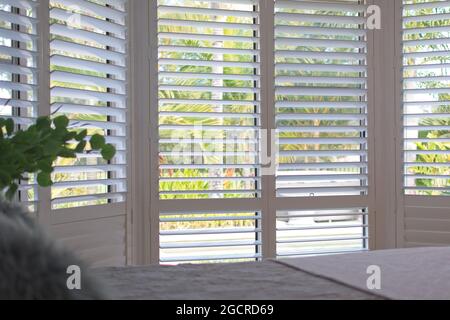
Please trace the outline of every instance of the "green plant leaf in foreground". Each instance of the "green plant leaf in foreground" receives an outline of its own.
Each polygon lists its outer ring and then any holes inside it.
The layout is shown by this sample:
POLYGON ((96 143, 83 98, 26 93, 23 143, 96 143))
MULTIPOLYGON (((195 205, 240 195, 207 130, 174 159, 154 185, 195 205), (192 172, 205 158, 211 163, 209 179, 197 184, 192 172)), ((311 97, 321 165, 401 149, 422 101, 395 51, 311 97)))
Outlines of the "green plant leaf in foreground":
POLYGON ((105 144, 101 151, 101 153, 102 157, 106 160, 111 160, 114 156, 116 152, 115 148, 110 144, 105 144))
POLYGON ((39 172, 38 176, 37 177, 38 184, 43 187, 47 187, 52 185, 52 182, 50 173, 46 172, 39 172))
POLYGON ((54 170, 54 162, 59 158, 76 158, 76 153, 82 153, 96 151, 100 152, 104 159, 109 161, 113 158, 116 152, 115 147, 110 144, 106 144, 105 138, 99 134, 93 136, 90 141, 90 148, 88 151, 86 138, 88 134, 88 130, 77 131, 68 129, 70 122, 68 116, 58 116, 52 120, 50 117, 39 117, 34 124, 25 129, 14 131, 15 124, 12 118, 0 118, 0 191, 5 193, 5 195, 8 199, 12 199, 16 193, 19 187, 19 181, 27 179, 30 174, 36 174, 37 183, 43 187, 48 187, 53 184, 51 175, 54 170))
POLYGON ((104 136, 97 134, 96 134, 92 136, 90 140, 91 147, 94 149, 101 149, 105 146, 106 142, 104 136))

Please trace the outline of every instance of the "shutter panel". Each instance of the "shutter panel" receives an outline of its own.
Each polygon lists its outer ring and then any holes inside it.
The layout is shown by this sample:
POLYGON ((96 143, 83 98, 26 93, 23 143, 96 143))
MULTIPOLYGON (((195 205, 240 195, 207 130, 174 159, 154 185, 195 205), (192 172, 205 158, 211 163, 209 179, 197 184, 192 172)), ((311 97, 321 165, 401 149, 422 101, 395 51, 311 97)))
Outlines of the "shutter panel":
POLYGON ((277 209, 277 255, 281 257, 363 250, 368 249, 368 204, 367 200, 368 188, 368 158, 367 33, 364 27, 366 6, 359 1, 338 1, 322 2, 318 1, 276 0, 275 8, 275 115, 279 154, 276 181, 277 199, 302 198, 314 203, 308 211, 298 204, 295 210, 277 209), (353 207, 362 200, 364 207, 353 207))
POLYGON ((277 253, 278 257, 288 257, 331 254, 350 252, 363 251, 367 249, 367 243, 369 239, 367 231, 369 226, 367 208, 337 208, 335 209, 293 210, 277 212, 277 253))
POLYGON ((448 197, 450 193, 450 53, 449 45, 450 35, 449 15, 450 11, 450 1, 429 0, 423 1, 403 0, 403 127, 404 137, 403 142, 404 152, 403 164, 404 210, 404 242, 406 246, 450 244, 450 231, 445 227, 450 221, 450 207, 448 197))
POLYGON ((259 257, 259 209, 241 212, 236 200, 248 200, 260 197, 259 156, 260 103, 259 24, 258 0, 214 1, 175 1, 159 0, 158 4, 159 74, 159 155, 160 165, 159 194, 160 210, 160 261, 166 263, 193 261, 234 261, 238 259, 254 259, 259 257), (207 211, 201 209, 202 201, 214 199, 207 211), (188 200, 192 210, 179 212, 185 205, 183 200, 188 200))
MULTIPOLYGON (((0 116, 6 118, 13 118, 18 128, 24 128, 33 123, 37 113, 37 74, 36 65, 38 46, 37 48, 36 11, 37 1, 13 0, 0 0, 0 116)), ((30 175, 28 181, 21 181, 19 189, 19 200, 28 206, 31 211, 35 211, 35 203, 37 199, 37 191, 34 176, 30 175)))
POLYGON ((212 261, 219 262, 235 262, 256 259, 261 257, 260 253, 256 252, 254 247, 262 245, 260 238, 261 229, 260 225, 261 217, 260 213, 250 212, 212 212, 162 213, 160 217, 160 243, 161 253, 160 262, 169 264, 190 262, 196 263, 212 261))
POLYGON ((424 3, 417 3, 413 1, 404 1, 404 40, 403 44, 404 52, 404 115, 405 159, 405 194, 410 195, 435 196, 450 195, 449 163, 450 159, 450 79, 450 50, 448 44, 450 37, 450 26, 447 19, 442 15, 450 12, 450 1, 428 1, 424 3))
POLYGON ((50 232, 63 244, 75 252, 88 263, 93 266, 125 265, 127 261, 127 175, 128 119, 127 98, 128 64, 127 15, 129 2, 125 0, 50 0, 50 82, 51 111, 55 116, 63 114, 69 117, 71 127, 75 130, 88 129, 87 141, 94 134, 102 134, 108 143, 112 143, 118 152, 112 161, 104 161, 98 153, 79 154, 76 159, 58 159, 53 177, 54 184, 51 189, 51 197, 50 232))
POLYGON ((104 135, 108 143, 115 144, 118 153, 113 161, 107 163, 97 154, 83 154, 72 160, 58 160, 54 176, 55 183, 52 189, 52 209, 59 209, 124 202, 127 189, 126 176, 126 143, 127 125, 126 108, 127 104, 126 87, 126 61, 127 57, 126 22, 126 0, 83 1, 79 0, 50 0, 51 66, 51 108, 52 112, 69 116, 73 128, 88 129, 88 138, 97 133, 104 135))

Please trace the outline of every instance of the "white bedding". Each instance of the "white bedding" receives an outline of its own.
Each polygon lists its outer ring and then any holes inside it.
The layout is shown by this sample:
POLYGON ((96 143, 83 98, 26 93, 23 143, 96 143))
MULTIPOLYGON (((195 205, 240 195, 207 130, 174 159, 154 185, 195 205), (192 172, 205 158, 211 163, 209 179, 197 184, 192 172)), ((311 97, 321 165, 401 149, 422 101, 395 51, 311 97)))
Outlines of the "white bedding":
POLYGON ((450 248, 425 248, 389 250, 330 256, 324 256, 284 260, 282 262, 292 267, 360 289, 392 299, 428 299, 445 300, 450 299, 450 248), (381 273, 381 290, 368 290, 367 285, 368 274, 366 269, 372 265, 379 266, 381 273))
POLYGON ((326 299, 339 300, 343 299, 360 300, 380 299, 377 296, 307 273, 273 261, 259 262, 228 264, 218 264, 167 266, 162 266, 103 268, 96 271, 98 275, 104 282, 108 289, 109 297, 113 299, 154 300, 322 300, 326 299))
POLYGON ((109 287, 112 299, 154 299, 211 300, 248 299, 252 300, 317 299, 426 299, 450 299, 450 248, 419 248, 381 251, 340 255, 301 258, 295 259, 234 264, 183 265, 173 267, 161 266, 110 268, 100 269, 96 271, 109 287), (366 285, 368 277, 367 268, 373 265, 380 267, 381 273, 381 290, 369 290, 366 285))

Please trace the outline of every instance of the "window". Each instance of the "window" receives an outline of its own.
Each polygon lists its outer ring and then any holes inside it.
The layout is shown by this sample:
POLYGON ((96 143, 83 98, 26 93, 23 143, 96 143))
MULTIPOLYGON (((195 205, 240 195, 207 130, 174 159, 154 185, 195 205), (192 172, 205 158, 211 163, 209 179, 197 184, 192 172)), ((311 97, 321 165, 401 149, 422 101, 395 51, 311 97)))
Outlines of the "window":
POLYGON ((402 87, 403 91, 402 120, 401 124, 403 133, 401 151, 403 155, 401 163, 401 193, 399 213, 402 217, 399 231, 400 245, 408 247, 448 245, 450 240, 448 227, 450 207, 449 197, 450 193, 450 48, 450 2, 430 0, 423 1, 413 0, 402 0, 402 29, 403 33, 402 52, 402 87))
POLYGON ((368 225, 367 208, 343 208, 333 204, 334 199, 324 199, 328 197, 342 197, 347 204, 353 203, 349 196, 363 196, 368 194, 368 160, 367 37, 364 14, 366 6, 357 1, 325 3, 306 1, 275 1, 275 114, 278 143, 278 168, 276 178, 276 197, 281 198, 315 198, 322 199, 309 210, 302 210, 301 199, 296 210, 277 210, 277 255, 281 257, 347 251, 364 250, 368 248, 368 225), (321 202, 332 206, 328 211, 321 207, 321 202))
POLYGON ((51 80, 51 112, 56 115, 65 113, 71 120, 71 126, 75 128, 88 129, 88 136, 98 133, 106 137, 107 142, 116 145, 117 155, 114 161, 105 163, 97 153, 81 154, 75 159, 58 159, 53 179, 55 183, 52 189, 52 209, 59 209, 122 202, 127 189, 126 176, 126 136, 127 132, 126 115, 127 98, 126 93, 127 77, 126 61, 127 45, 125 20, 126 22, 125 0, 113 1, 98 1, 50 0, 51 36, 50 48, 51 80))
POLYGON ((74 130, 87 128, 89 136, 98 132, 117 147, 117 157, 105 163, 96 153, 81 154, 75 159, 58 159, 51 190, 36 187, 33 175, 20 183, 19 196, 57 236, 90 259, 102 263, 196 263, 253 261, 271 257, 292 257, 378 249, 385 232, 391 234, 388 247, 449 244, 449 127, 450 93, 449 0, 226 0, 41 0, 2 0, 0 4, 0 115, 16 119, 17 129, 32 124, 38 114, 67 115, 74 130), (382 30, 367 30, 368 8, 373 4, 382 7, 382 30))
POLYGON ((336 4, 324 6, 319 3, 296 1, 276 1, 276 37, 275 44, 276 66, 276 119, 279 141, 279 159, 280 169, 277 176, 277 197, 294 196, 298 197, 343 195, 359 195, 367 193, 367 80, 366 32, 363 27, 365 20, 363 14, 366 7, 355 3, 336 4))
POLYGON ((403 108, 404 122, 404 186, 406 195, 437 196, 443 196, 450 195, 450 67, 450 25, 449 21, 450 7, 449 3, 444 1, 404 1, 403 22, 403 90, 404 104, 403 108))
POLYGON ((159 0, 158 5, 159 73, 159 200, 178 210, 184 206, 179 200, 225 199, 231 202, 229 207, 205 212, 170 212, 160 211, 160 262, 189 261, 226 261, 259 257, 260 236, 258 231, 261 215, 256 212, 242 212, 233 209, 233 199, 252 199, 261 197, 261 179, 259 175, 259 150, 261 106, 260 101, 259 20, 258 1, 248 0, 226 2, 222 1, 181 1, 159 0))
POLYGON ((191 212, 161 213, 160 222, 160 263, 169 264, 187 262, 193 263, 218 262, 235 262, 253 260, 262 257, 260 250, 256 250, 261 244, 261 213, 249 212, 191 212))
MULTIPOLYGON (((36 61, 38 50, 37 41, 38 37, 36 27, 37 23, 36 14, 37 1, 27 1, 9 0, 0 2, 0 116, 13 118, 18 128, 23 128, 33 123, 37 113, 37 76, 36 61)), ((35 209, 35 205, 37 198, 37 191, 33 175, 29 176, 27 181, 21 181, 19 189, 19 200, 26 204, 33 212, 35 209)))
POLYGON ((330 254, 361 251, 368 249, 368 212, 367 208, 338 208, 334 209, 326 209, 277 211, 277 256, 282 258, 285 257, 330 254))
POLYGON ((159 48, 160 84, 159 88, 160 126, 160 159, 161 163, 160 192, 160 199, 246 198, 258 196, 258 179, 257 175, 258 153, 258 133, 260 113, 259 97, 258 26, 255 22, 258 17, 250 0, 247 4, 230 4, 219 1, 200 2, 184 1, 177 1, 175 5, 168 6, 174 1, 159 1, 159 48))
POLYGON ((159 75, 159 205, 160 247, 160 261, 166 263, 185 261, 236 261, 242 258, 258 260, 266 250, 266 256, 293 256, 315 253, 368 249, 368 203, 364 200, 368 192, 367 52, 364 7, 359 1, 337 2, 330 6, 310 1, 167 1, 159 0, 158 5, 159 75), (272 135, 276 135, 277 166, 268 178, 262 168, 267 143, 272 135), (309 199, 311 210, 305 211, 297 201, 299 197, 309 199), (260 62, 271 54, 275 55, 274 68, 260 62), (260 91, 265 81, 274 88, 274 95, 260 91), (270 34, 262 34, 263 24, 274 31, 275 41, 270 41, 270 34), (201 200, 211 200, 207 209, 201 200), (186 204, 193 210, 180 211, 186 204), (243 204, 247 209, 239 212, 243 204))

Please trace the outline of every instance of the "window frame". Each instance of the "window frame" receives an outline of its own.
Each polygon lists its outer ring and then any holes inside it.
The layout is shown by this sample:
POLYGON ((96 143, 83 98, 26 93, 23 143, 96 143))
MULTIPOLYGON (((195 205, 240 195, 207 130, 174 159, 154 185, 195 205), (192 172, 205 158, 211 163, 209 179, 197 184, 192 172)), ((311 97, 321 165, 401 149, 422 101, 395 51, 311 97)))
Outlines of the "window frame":
MULTIPOLYGON (((369 192, 368 196, 318 198, 276 198, 274 175, 262 175, 262 198, 248 199, 175 200, 159 201, 158 126, 158 69, 157 0, 130 0, 128 4, 128 99, 128 136, 129 142, 127 151, 128 165, 127 169, 128 187, 126 202, 117 206, 113 204, 59 210, 57 216, 51 208, 51 189, 38 187, 37 219, 45 227, 50 228, 56 224, 65 224, 92 217, 90 211, 95 210, 98 216, 126 215, 125 234, 125 253, 128 264, 142 264, 159 263, 159 211, 243 210, 247 211, 257 209, 262 211, 262 253, 264 258, 276 257, 276 210, 319 209, 351 207, 369 207, 369 249, 383 249, 407 246, 405 221, 409 208, 418 208, 444 214, 450 210, 450 198, 436 197, 404 196, 403 191, 402 47, 402 0, 366 0, 367 5, 375 4, 381 8, 383 29, 368 31, 368 72, 369 192)), ((261 0, 260 12, 261 20, 261 126, 269 132, 275 128, 274 95, 274 0, 261 0)), ((37 82, 41 84, 50 84, 50 50, 49 0, 39 0, 36 17, 37 21, 38 47, 37 67, 39 71, 37 82)), ((37 116, 50 115, 50 86, 39 85, 37 93, 38 101, 37 116)))
MULTIPOLYGON (((139 123, 134 125, 134 144, 147 149, 150 142, 150 152, 144 152, 150 166, 144 168, 146 161, 134 159, 139 168, 134 168, 133 183, 134 189, 140 185, 151 194, 142 203, 134 194, 133 211, 134 220, 144 224, 141 226, 134 225, 133 230, 138 233, 133 237, 138 248, 135 252, 137 261, 141 263, 159 263, 159 212, 215 211, 262 211, 262 250, 263 258, 275 258, 277 250, 276 245, 276 212, 280 210, 358 208, 369 208, 368 222, 369 226, 369 248, 375 249, 375 202, 373 181, 375 176, 374 169, 375 140, 373 117, 374 106, 373 91, 369 89, 374 85, 374 79, 368 79, 368 143, 369 147, 368 154, 369 167, 368 171, 369 189, 368 196, 321 197, 311 198, 276 198, 276 190, 275 175, 262 175, 261 198, 247 199, 170 200, 160 201, 158 193, 159 189, 158 128, 158 48, 157 1, 153 1, 149 4, 144 0, 136 0, 132 6, 142 8, 139 13, 131 11, 131 18, 136 29, 143 28, 146 24, 150 29, 150 38, 148 51, 149 75, 144 75, 142 71, 147 64, 140 65, 140 69, 132 68, 133 80, 139 86, 150 83, 149 112, 140 110, 135 113, 143 117, 148 116, 149 120, 139 118, 139 123), (150 135, 144 138, 136 136, 144 131, 150 135), (148 9, 147 24, 144 12, 143 5, 148 9), (148 82, 138 81, 146 78, 148 82), (146 126, 138 129, 139 124, 146 126)), ((275 114, 273 106, 275 100, 274 47, 274 0, 260 0, 261 80, 261 128, 269 132, 275 129, 275 114)), ((374 31, 369 31, 367 41, 367 61, 369 73, 373 68, 374 31)), ((141 103, 135 103, 132 105, 145 105, 143 98, 148 94, 139 94, 141 103)), ((131 94, 135 100, 133 92, 139 88, 133 88, 131 94)), ((272 152, 270 144, 268 154, 272 152)), ((140 41, 144 43, 144 35, 140 41)), ((374 0, 368 0, 369 5, 374 0)), ((269 136, 266 141, 271 141, 269 136)), ((142 43, 137 46, 143 47, 142 43)))

